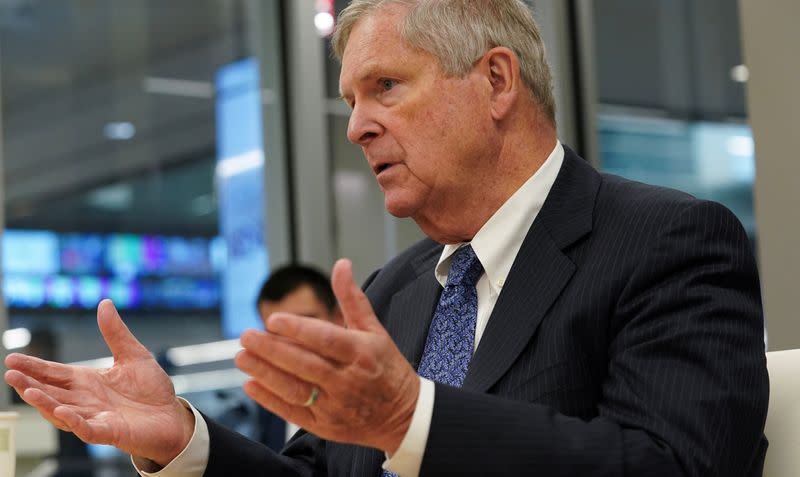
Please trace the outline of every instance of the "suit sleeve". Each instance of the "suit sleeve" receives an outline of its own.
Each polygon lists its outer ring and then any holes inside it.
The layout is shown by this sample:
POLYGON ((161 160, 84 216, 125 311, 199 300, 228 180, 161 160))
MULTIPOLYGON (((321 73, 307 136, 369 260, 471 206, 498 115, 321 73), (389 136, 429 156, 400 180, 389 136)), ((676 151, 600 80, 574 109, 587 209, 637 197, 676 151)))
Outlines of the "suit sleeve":
POLYGON ((262 444, 249 439, 216 423, 212 420, 205 418, 208 426, 210 442, 210 454, 204 477, 250 476, 257 477, 281 477, 285 476, 302 477, 321 476, 326 475, 325 464, 325 441, 311 434, 299 431, 279 454, 262 444))
POLYGON ((494 396, 437 385, 431 428, 420 475, 533 475, 539 477, 566 476, 761 476, 760 459, 764 451, 763 428, 767 410, 768 388, 763 337, 763 320, 757 271, 748 240, 736 218, 719 204, 697 201, 680 212, 661 229, 627 281, 609 318, 608 373, 603 383, 596 417, 587 421, 566 416, 542 405, 510 401, 494 396))

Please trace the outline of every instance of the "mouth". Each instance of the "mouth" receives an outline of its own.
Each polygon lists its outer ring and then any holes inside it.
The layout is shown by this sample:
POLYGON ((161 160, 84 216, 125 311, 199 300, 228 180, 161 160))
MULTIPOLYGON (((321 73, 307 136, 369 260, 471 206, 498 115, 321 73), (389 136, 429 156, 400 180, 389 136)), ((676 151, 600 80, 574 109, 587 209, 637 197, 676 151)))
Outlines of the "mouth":
POLYGON ((372 167, 373 171, 376 176, 380 174, 388 169, 394 165, 394 163, 386 162, 381 162, 377 163, 372 167))

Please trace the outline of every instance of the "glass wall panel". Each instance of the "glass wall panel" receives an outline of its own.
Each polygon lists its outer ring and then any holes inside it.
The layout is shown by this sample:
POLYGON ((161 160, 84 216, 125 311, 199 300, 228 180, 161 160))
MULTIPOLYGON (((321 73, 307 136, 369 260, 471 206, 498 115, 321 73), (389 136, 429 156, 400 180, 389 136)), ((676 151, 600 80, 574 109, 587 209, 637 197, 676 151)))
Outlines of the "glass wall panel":
POLYGON ((597 74, 598 114, 596 119, 601 167, 607 171, 645 182, 681 189, 699 197, 719 201, 731 209, 742 221, 751 239, 755 240, 752 193, 755 168, 752 134, 748 126, 744 97, 744 87, 748 74, 740 49, 738 6, 736 0, 712 0, 700 2, 689 0, 598 0, 592 3, 593 10, 597 74))

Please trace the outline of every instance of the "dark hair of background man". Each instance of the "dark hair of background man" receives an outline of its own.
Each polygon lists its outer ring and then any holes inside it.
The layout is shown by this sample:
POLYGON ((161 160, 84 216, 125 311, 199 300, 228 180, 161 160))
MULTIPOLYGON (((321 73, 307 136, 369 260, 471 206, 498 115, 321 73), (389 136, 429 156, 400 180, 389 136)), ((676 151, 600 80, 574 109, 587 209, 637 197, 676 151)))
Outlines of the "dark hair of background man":
POLYGON ((331 288, 329 279, 326 275, 314 268, 308 266, 292 264, 276 269, 269 277, 260 289, 256 304, 266 301, 280 301, 289 294, 303 286, 310 286, 318 300, 332 311, 336 306, 336 299, 331 288))

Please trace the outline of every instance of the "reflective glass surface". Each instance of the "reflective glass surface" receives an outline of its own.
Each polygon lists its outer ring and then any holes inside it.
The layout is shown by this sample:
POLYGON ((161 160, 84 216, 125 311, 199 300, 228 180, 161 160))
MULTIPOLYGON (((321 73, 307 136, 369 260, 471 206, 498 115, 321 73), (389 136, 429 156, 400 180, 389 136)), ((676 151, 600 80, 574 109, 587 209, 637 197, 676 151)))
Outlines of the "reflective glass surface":
POLYGON ((733 211, 742 222, 753 241, 756 237, 752 193, 755 170, 755 161, 752 134, 747 124, 744 90, 748 75, 747 67, 743 64, 740 46, 738 7, 736 0, 680 1, 645 0, 634 2, 623 0, 598 0, 592 3, 597 71, 598 113, 596 120, 601 168, 606 171, 644 182, 680 189, 696 196, 721 202, 733 211))

